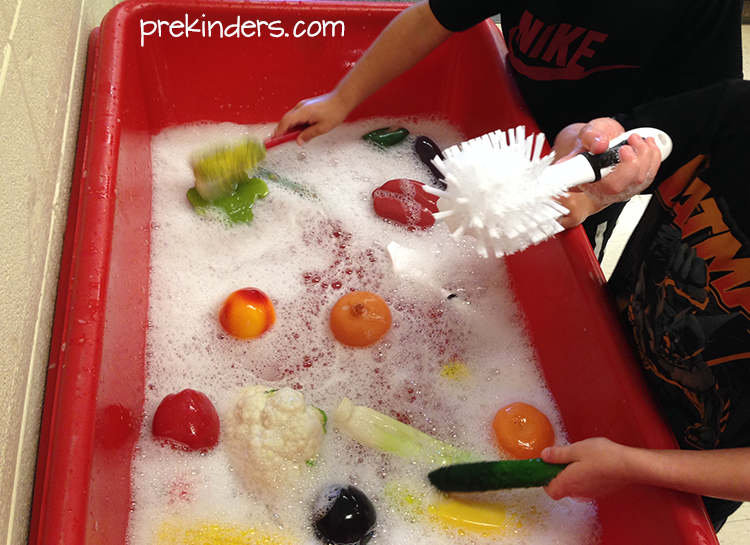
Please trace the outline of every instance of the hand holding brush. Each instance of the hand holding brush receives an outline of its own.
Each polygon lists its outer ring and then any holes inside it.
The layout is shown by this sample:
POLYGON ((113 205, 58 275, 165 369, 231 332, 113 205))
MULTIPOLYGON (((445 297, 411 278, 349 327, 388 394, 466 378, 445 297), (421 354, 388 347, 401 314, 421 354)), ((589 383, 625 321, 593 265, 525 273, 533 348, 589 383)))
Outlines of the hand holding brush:
POLYGON ((620 149, 627 144, 628 137, 635 133, 641 138, 653 137, 660 149, 662 160, 671 153, 671 139, 660 130, 644 128, 625 133, 609 143, 609 148, 602 154, 581 153, 553 165, 554 153, 543 157, 544 134, 526 137, 525 126, 507 131, 497 131, 444 150, 445 160, 435 159, 434 163, 444 174, 448 188, 444 191, 430 187, 425 190, 438 196, 438 212, 434 218, 445 220, 455 239, 467 234, 476 237, 478 253, 486 257, 491 252, 498 257, 519 251, 548 238, 564 229, 558 220, 570 212, 556 200, 564 197, 570 188, 599 180, 610 173, 620 161, 620 149))
MULTIPOLYGON (((631 135, 627 140, 627 146, 620 147, 617 168, 600 183, 583 184, 569 189, 569 195, 561 199, 561 203, 571 212, 559 220, 566 229, 576 226, 589 216, 616 202, 626 201, 635 195, 643 192, 653 181, 660 167, 664 152, 653 138, 640 138, 636 135, 631 135)), ((554 149, 559 163, 584 152, 595 154, 604 153, 612 140, 617 140, 623 136, 624 128, 612 118, 599 118, 585 124, 581 123, 571 125, 559 133, 555 141, 554 149)))

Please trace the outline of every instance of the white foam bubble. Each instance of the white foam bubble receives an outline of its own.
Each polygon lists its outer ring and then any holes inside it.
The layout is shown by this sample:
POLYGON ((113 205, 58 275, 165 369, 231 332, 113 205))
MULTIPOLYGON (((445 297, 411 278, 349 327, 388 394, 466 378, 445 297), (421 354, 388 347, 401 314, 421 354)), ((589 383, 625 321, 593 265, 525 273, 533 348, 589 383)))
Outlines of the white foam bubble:
MULTIPOLYGON (((175 520, 188 525, 198 521, 270 529, 283 526, 304 543, 316 543, 310 519, 315 492, 330 484, 353 484, 371 497, 380 518, 372 545, 463 543, 584 543, 591 538, 595 509, 583 504, 553 502, 541 491, 504 492, 497 497, 522 519, 532 512, 545 514, 503 536, 489 538, 441 530, 425 516, 416 524, 386 497, 387 483, 408 483, 418 495, 430 490, 423 469, 359 445, 330 425, 318 459, 308 473, 313 485, 270 510, 261 491, 246 490, 231 466, 223 444, 205 454, 177 452, 153 443, 150 433, 151 417, 163 396, 189 387, 203 391, 215 404, 221 416, 228 412, 239 388, 253 384, 299 388, 310 403, 332 414, 342 397, 400 419, 436 437, 493 459, 498 456, 490 435, 490 421, 499 408, 515 400, 534 404, 551 417, 560 441, 566 440, 557 410, 536 367, 533 349, 523 331, 522 317, 509 288, 502 260, 479 258, 470 238, 454 242, 444 224, 414 233, 380 219, 372 209, 371 192, 388 180, 406 177, 429 183, 431 174, 413 152, 411 142, 384 151, 361 139, 362 134, 393 121, 380 119, 345 125, 301 148, 292 143, 270 150, 263 166, 285 180, 303 185, 308 192, 296 192, 269 181, 270 195, 255 204, 252 224, 230 226, 195 215, 184 194, 194 184, 187 157, 197 150, 249 134, 268 135, 271 126, 203 125, 173 128, 153 138, 152 146, 154 182, 146 404, 146 419, 133 468, 134 508, 129 531, 131 544, 151 543, 164 521, 175 520), (328 329, 328 313, 339 297, 351 290, 372 290, 389 302, 394 325, 381 342, 371 347, 353 350, 337 343, 328 329), (242 287, 257 287, 272 297, 278 320, 269 332, 253 341, 238 341, 223 333, 216 314, 228 294, 242 287), (393 271, 387 246, 391 241, 414 252, 425 273, 404 275, 393 271), (440 371, 453 359, 465 363, 471 374, 458 382, 440 377, 440 371)), ((401 121, 416 136, 424 133, 444 147, 460 142, 463 137, 445 121, 424 119, 401 121)))

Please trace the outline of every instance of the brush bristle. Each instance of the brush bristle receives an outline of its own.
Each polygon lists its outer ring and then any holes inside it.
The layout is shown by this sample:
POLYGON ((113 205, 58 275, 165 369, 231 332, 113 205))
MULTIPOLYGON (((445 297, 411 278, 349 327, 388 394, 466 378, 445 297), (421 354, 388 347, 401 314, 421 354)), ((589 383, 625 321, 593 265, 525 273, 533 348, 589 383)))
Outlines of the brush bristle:
POLYGON ((497 131, 444 150, 445 161, 436 158, 432 161, 444 175, 448 188, 444 191, 426 187, 426 190, 440 197, 438 204, 441 211, 435 215, 436 219, 444 219, 455 238, 470 234, 476 238, 478 252, 486 257, 491 253, 498 257, 522 250, 563 230, 557 219, 569 212, 553 198, 565 195, 568 187, 553 180, 541 181, 540 174, 554 161, 554 153, 540 158, 544 142, 544 134, 525 136, 525 127, 520 126, 514 130, 497 131))
POLYGON ((210 201, 230 195, 235 188, 240 175, 255 168, 266 156, 266 150, 262 142, 252 139, 248 139, 239 143, 220 147, 193 157, 190 161, 195 177, 195 188, 203 199, 210 201))

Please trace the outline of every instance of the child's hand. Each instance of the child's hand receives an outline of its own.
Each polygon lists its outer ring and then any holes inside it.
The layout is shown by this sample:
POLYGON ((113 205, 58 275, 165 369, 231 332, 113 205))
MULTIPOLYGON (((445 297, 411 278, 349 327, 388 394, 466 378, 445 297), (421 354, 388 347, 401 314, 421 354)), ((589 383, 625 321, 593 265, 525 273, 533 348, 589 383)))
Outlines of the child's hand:
POLYGON ((331 93, 303 100, 281 118, 273 136, 279 136, 296 127, 308 126, 298 136, 297 141, 300 145, 331 130, 341 123, 355 107, 387 83, 411 68, 453 34, 434 17, 428 2, 417 2, 403 11, 393 19, 331 93))
POLYGON ((556 446, 547 448, 542 451, 542 459, 548 463, 569 464, 548 486, 544 487, 546 493, 555 501, 565 497, 592 499, 606 495, 621 488, 630 482, 625 458, 626 453, 635 450, 621 445, 604 438, 594 438, 585 440, 566 446, 556 446))
POLYGON ((321 96, 303 100, 283 116, 276 128, 273 136, 279 136, 295 128, 307 125, 297 138, 297 143, 301 145, 316 137, 328 132, 340 124, 349 113, 350 109, 338 93, 335 91, 321 96))
POLYGON ((573 188, 564 196, 555 199, 570 212, 557 220, 564 229, 570 229, 575 227, 582 223, 588 217, 600 211, 603 207, 599 205, 594 201, 585 193, 573 188))
MULTIPOLYGON (((628 140, 628 144, 620 149, 620 162, 611 173, 598 182, 582 185, 577 188, 584 192, 601 208, 613 203, 626 200, 646 189, 654 179, 661 163, 661 154, 653 138, 643 139, 636 135, 631 135, 628 140)), ((586 151, 596 154, 604 152, 608 147, 610 141, 626 131, 616 120, 609 118, 598 118, 586 124, 574 124, 563 129, 556 139, 554 147, 560 163, 586 151)))

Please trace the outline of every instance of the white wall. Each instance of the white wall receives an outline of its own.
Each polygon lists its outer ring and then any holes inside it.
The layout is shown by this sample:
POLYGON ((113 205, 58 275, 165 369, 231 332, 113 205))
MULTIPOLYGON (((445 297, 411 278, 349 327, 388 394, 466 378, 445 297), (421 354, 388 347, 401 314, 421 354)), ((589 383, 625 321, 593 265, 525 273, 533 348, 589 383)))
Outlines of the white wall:
POLYGON ((0 0, 0 36, 3 42, 0 73, 0 269, 0 543, 26 544, 36 456, 37 441, 62 242, 75 150, 88 36, 116 0, 0 0))

